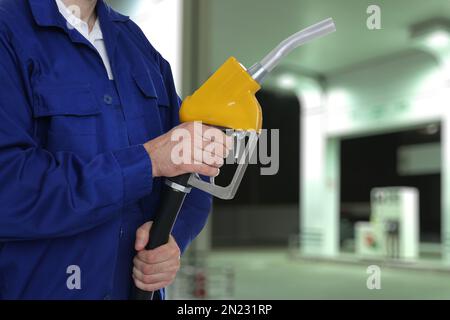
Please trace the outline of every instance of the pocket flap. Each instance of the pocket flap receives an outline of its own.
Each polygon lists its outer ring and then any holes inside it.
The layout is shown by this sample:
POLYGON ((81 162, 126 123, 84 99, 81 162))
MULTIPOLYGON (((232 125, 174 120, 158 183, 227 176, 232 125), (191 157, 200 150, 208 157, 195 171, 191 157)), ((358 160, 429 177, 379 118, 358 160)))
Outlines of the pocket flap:
POLYGON ((100 107, 95 98, 89 85, 49 85, 40 85, 35 88, 34 100, 34 117, 41 117, 62 115, 85 116, 99 114, 101 111, 100 107))
POLYGON ((157 75, 150 76, 148 72, 141 72, 139 73, 134 73, 133 76, 138 86, 144 95, 148 98, 156 98, 158 101, 158 105, 169 107, 170 106, 169 99, 167 94, 166 89, 161 76, 157 75))

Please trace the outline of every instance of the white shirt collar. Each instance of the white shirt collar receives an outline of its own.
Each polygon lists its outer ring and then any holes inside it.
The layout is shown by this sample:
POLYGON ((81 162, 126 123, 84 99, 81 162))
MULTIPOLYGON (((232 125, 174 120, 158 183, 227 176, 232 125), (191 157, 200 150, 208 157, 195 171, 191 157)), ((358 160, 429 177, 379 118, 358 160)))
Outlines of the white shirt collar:
POLYGON ((91 32, 89 32, 89 27, 87 23, 76 16, 76 13, 64 4, 62 0, 56 0, 56 3, 61 14, 67 21, 70 25, 78 31, 87 39, 92 42, 99 40, 103 40, 103 35, 100 27, 99 20, 97 19, 91 32))
POLYGON ((110 80, 114 80, 114 77, 109 59, 100 24, 98 18, 96 21, 90 34, 88 24, 80 19, 76 15, 70 7, 66 7, 62 0, 55 0, 59 11, 66 20, 69 28, 74 28, 95 47, 103 61, 110 80))

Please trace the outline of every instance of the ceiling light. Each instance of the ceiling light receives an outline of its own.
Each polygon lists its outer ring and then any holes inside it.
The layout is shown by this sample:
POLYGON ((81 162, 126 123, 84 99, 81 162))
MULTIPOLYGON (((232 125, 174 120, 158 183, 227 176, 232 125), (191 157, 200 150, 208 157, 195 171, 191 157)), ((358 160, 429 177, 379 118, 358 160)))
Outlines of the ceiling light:
POLYGON ((421 22, 416 24, 411 27, 411 36, 414 43, 418 46, 438 56, 447 55, 447 52, 450 48, 450 20, 443 18, 436 18, 421 22))
POLYGON ((447 31, 439 30, 432 33, 427 37, 426 41, 426 45, 430 47, 432 49, 443 49, 448 47, 450 43, 450 35, 447 31))
POLYGON ((277 84, 281 89, 290 90, 295 89, 297 85, 297 80, 293 75, 289 74, 284 74, 280 76, 279 76, 277 80, 277 84))

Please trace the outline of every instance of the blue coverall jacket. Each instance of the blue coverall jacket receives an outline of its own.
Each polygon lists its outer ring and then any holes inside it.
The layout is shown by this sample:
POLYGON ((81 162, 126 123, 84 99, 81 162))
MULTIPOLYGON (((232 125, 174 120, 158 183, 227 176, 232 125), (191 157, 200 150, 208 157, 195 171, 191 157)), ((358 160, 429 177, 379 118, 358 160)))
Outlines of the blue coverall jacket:
MULTIPOLYGON (((132 283, 132 262, 136 229, 146 221, 151 220, 160 199, 162 179, 152 178, 152 163, 142 144, 177 126, 180 101, 176 93, 170 66, 151 45, 137 25, 99 0, 96 9, 102 29, 115 80, 110 81, 101 58, 93 46, 60 15, 54 0, 1 0, 0 5, 0 299, 128 299, 132 283), (71 285, 70 276, 79 269, 80 278, 79 287, 71 285)), ((211 204, 210 196, 194 189, 188 196, 173 232, 175 238, 182 251, 204 226, 211 204)))

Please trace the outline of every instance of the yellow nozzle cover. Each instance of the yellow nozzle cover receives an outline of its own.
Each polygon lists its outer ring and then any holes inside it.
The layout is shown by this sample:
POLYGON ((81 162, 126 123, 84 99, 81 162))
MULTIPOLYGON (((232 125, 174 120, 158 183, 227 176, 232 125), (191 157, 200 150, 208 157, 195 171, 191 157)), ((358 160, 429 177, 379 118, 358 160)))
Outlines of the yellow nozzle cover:
POLYGON ((230 57, 192 96, 187 97, 182 104, 180 111, 180 121, 185 122, 201 121, 205 124, 238 130, 255 131, 259 133, 262 127, 262 113, 260 105, 255 97, 255 93, 261 89, 260 85, 250 76, 242 65, 233 57, 230 57))

